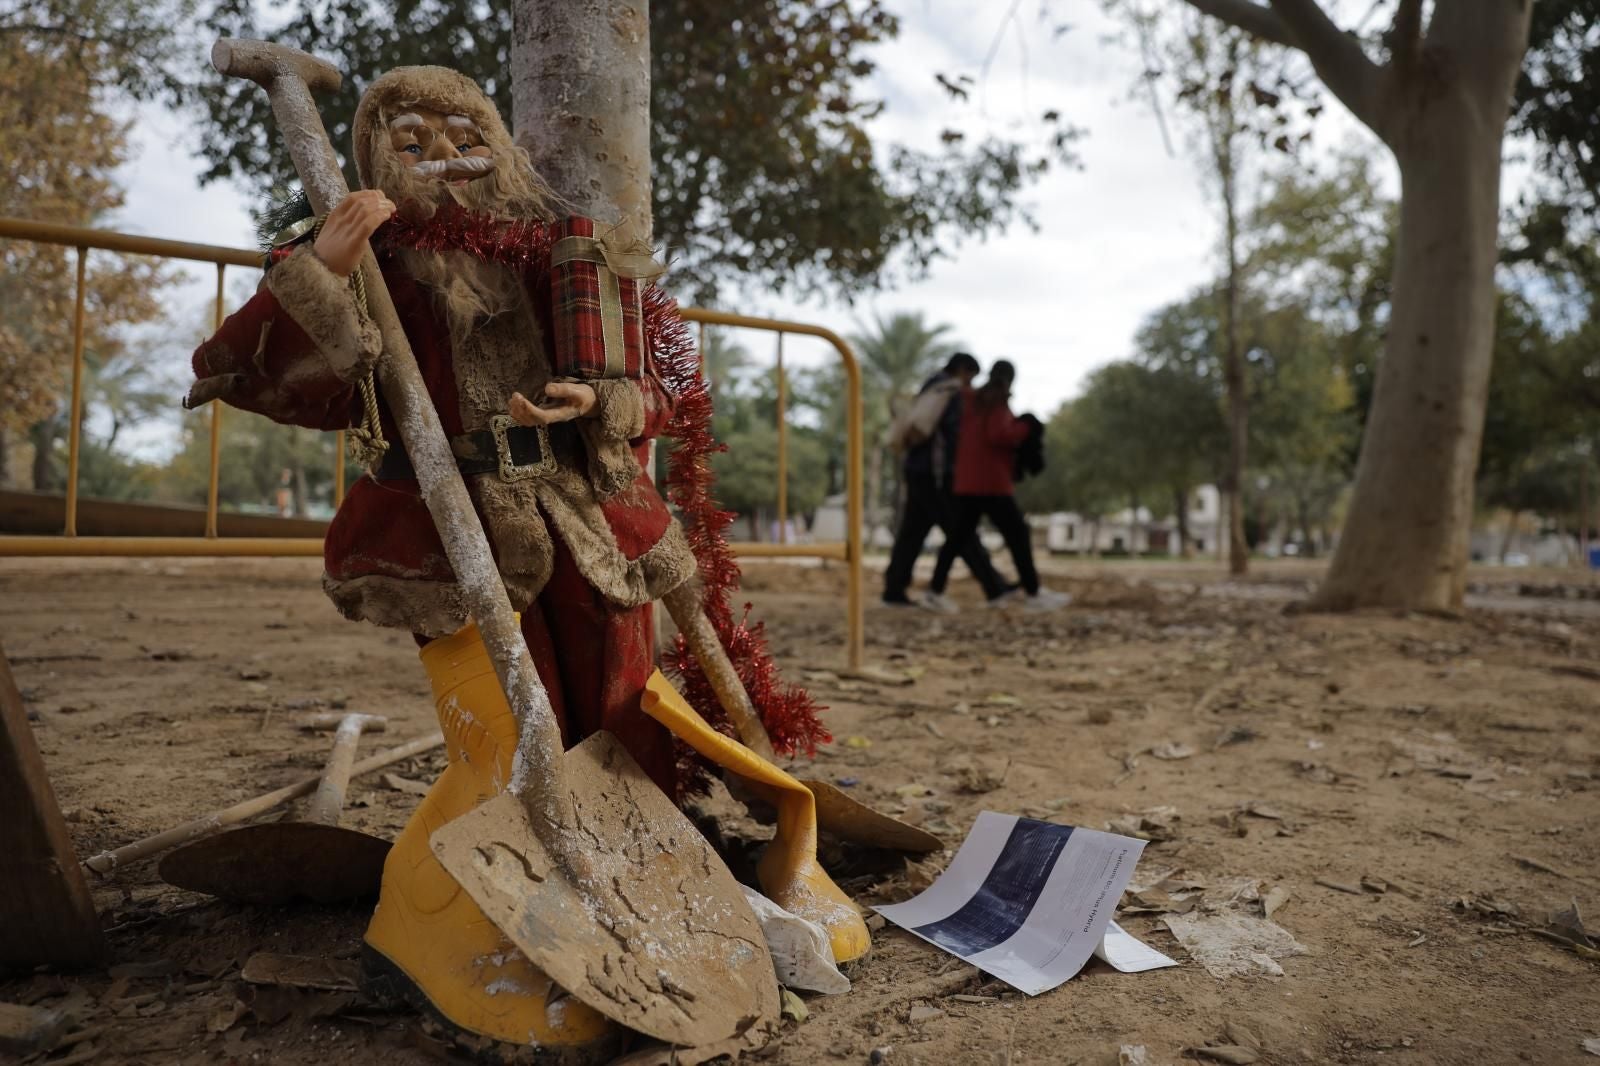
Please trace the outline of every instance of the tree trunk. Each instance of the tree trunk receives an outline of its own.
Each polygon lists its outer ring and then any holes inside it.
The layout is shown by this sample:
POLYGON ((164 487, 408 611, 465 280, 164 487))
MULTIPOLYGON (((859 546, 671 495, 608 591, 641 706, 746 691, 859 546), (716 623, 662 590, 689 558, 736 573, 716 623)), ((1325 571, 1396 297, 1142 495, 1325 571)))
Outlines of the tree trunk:
POLYGON ((1139 546, 1139 535, 1142 528, 1142 523, 1139 516, 1140 503, 1136 494, 1131 499, 1129 530, 1129 553, 1131 557, 1136 558, 1140 557, 1141 553, 1139 546))
POLYGON ((1504 566, 1514 540, 1520 515, 1520 510, 1512 510, 1508 516, 1505 534, 1502 539, 1498 554, 1498 562, 1504 566))
POLYGON ((1334 609, 1374 606, 1459 611, 1465 588, 1474 488, 1493 347, 1501 146, 1511 91, 1527 36, 1528 6, 1490 10, 1483 3, 1438 8, 1425 52, 1410 76, 1417 82, 1391 91, 1379 124, 1399 163, 1403 191, 1394 269, 1391 320, 1361 450, 1349 513, 1325 581, 1312 600, 1315 606, 1334 609), (1505 22, 1520 24, 1520 36, 1511 41, 1505 22))
POLYGON ((1191 559, 1193 554, 1191 547, 1187 508, 1187 498, 1188 490, 1184 488, 1176 488, 1174 492, 1174 501, 1177 532, 1180 546, 1179 555, 1183 560, 1191 559))
POLYGON ((866 543, 870 547, 881 522, 884 447, 880 442, 871 452, 867 474, 867 487, 868 501, 865 518, 867 526, 864 535, 866 543))
POLYGON ((33 492, 49 492, 57 490, 57 480, 55 475, 53 445, 58 437, 56 420, 48 419, 32 426, 29 434, 35 449, 32 466, 32 482, 33 492))
POLYGON ((514 127, 518 143, 529 151, 534 167, 574 212, 602 221, 628 223, 640 240, 651 238, 650 87, 649 13, 647 0, 617 4, 553 3, 543 0, 513 0, 511 67, 514 127))
MULTIPOLYGON (((1235 151, 1235 139, 1238 135, 1234 102, 1230 100, 1223 108, 1218 127, 1213 128, 1213 145, 1224 210, 1226 269, 1223 306, 1224 350, 1223 370, 1229 439, 1226 479, 1230 485, 1235 504, 1230 510, 1228 559, 1230 574, 1241 575, 1248 571, 1249 549, 1245 538, 1242 506, 1247 462, 1248 428, 1248 405, 1244 361, 1238 330, 1240 271, 1238 248, 1238 161, 1235 151)), ((1231 86, 1226 91, 1231 94, 1235 91, 1231 86)))

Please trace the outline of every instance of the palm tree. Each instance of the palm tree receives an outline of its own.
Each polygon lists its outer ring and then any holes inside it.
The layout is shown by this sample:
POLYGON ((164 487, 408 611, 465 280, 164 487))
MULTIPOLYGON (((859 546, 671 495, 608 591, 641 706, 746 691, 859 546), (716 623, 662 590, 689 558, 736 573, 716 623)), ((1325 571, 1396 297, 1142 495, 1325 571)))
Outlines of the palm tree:
POLYGON ((946 337, 951 327, 945 324, 928 325, 922 312, 897 312, 886 318, 877 315, 871 331, 863 330, 851 338, 862 367, 863 389, 864 431, 868 449, 868 534, 879 526, 882 503, 887 499, 898 500, 900 485, 896 475, 891 493, 885 493, 885 458, 889 428, 895 415, 913 398, 923 381, 942 366, 958 345, 946 337))

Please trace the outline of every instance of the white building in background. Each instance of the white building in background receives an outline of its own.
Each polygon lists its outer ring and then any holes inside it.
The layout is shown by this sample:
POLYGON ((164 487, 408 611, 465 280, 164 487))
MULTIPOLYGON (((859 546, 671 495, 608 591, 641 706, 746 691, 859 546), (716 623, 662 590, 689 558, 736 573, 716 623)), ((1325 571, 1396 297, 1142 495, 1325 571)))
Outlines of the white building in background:
MULTIPOLYGON (((1141 508, 1136 516, 1128 508, 1094 520, 1069 512, 1028 516, 1038 545, 1041 541, 1050 554, 1099 554, 1180 555, 1177 523, 1170 514, 1153 514, 1149 508, 1141 508)), ((1220 494, 1214 486, 1204 485, 1191 492, 1189 501, 1188 532, 1194 554, 1215 554, 1219 551, 1220 494)), ((821 542, 843 540, 847 525, 843 496, 830 497, 816 511, 809 539, 821 542)), ((881 515, 883 523, 863 535, 868 549, 886 550, 893 544, 892 513, 885 509, 881 515)), ((1003 550, 1003 540, 987 522, 981 528, 981 538, 991 551, 1003 550)), ((935 552, 944 538, 936 527, 926 541, 924 552, 935 552)))
MULTIPOLYGON (((1180 555, 1179 526, 1173 515, 1156 513, 1142 506, 1137 513, 1128 508, 1097 518, 1088 518, 1072 512, 1060 512, 1032 519, 1036 529, 1042 524, 1045 531, 1045 546, 1053 554, 1103 554, 1180 555)), ((1219 550, 1221 523, 1220 492, 1213 485, 1204 485, 1190 493, 1188 501, 1187 530, 1191 548, 1195 554, 1216 554, 1219 550)))

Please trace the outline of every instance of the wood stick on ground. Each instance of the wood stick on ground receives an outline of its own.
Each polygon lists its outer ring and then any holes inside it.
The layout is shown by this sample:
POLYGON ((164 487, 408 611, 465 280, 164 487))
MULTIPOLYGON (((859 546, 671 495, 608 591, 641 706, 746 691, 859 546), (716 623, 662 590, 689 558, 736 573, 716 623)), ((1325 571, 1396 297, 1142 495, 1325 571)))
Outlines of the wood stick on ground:
MULTIPOLYGON (((209 834, 226 826, 242 822, 316 790, 323 776, 320 772, 287 786, 191 821, 144 839, 90 857, 82 864, 95 874, 104 876, 123 866, 209 834)), ((349 773, 351 778, 364 775, 438 748, 445 742, 442 733, 434 732, 356 763, 349 773)))

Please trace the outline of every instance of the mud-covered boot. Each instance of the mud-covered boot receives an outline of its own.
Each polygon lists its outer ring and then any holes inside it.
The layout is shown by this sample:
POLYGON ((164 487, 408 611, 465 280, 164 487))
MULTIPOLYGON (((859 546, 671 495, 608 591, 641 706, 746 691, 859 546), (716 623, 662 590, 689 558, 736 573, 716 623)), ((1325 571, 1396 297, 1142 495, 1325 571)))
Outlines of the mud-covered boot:
POLYGON ((814 796, 804 785, 748 747, 713 729, 657 670, 648 681, 642 699, 643 710, 703 756, 744 779, 759 796, 777 808, 776 835, 757 864, 757 877, 764 894, 789 912, 818 923, 827 932, 836 963, 842 965, 864 956, 870 946, 870 935, 857 907, 816 861, 818 834, 814 796))
POLYGON ((452 636, 430 642, 419 654, 431 680, 439 720, 447 742, 449 763, 395 842, 386 862, 378 905, 364 937, 363 968, 370 993, 386 1001, 404 1000, 433 1018, 457 1044, 488 1059, 560 1063, 604 1062, 620 1035, 618 1027, 565 992, 521 954, 434 857, 428 843, 433 831, 504 790, 519 732, 476 626, 471 625, 452 636))

